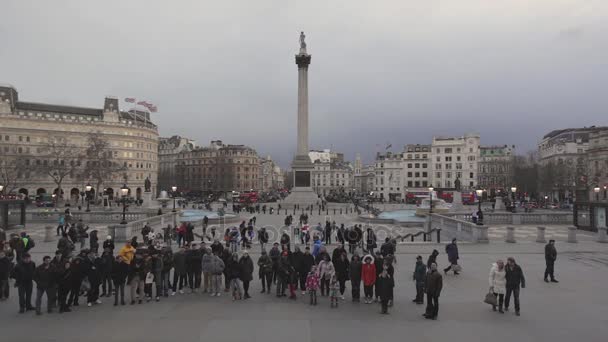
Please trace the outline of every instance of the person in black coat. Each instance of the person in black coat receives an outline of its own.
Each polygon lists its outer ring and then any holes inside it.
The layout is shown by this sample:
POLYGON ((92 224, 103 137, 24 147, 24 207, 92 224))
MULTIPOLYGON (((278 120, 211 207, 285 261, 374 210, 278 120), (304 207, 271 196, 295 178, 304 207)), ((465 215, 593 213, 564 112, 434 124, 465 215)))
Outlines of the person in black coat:
POLYGON ((360 300, 361 272, 362 274, 362 263, 358 254, 354 254, 350 261, 349 274, 352 290, 352 298, 353 302, 359 302, 360 300))
MULTIPOLYGON (((304 267, 303 263, 304 261, 304 253, 302 253, 299 247, 295 245, 294 250, 294 251, 290 256, 290 262, 293 267, 294 267, 296 274, 298 281, 299 279, 299 275, 301 270, 302 271, 304 267)), ((296 287, 297 289, 298 282, 296 282, 296 287)))
POLYGON ((115 246, 114 241, 113 241, 111 236, 107 235, 106 240, 104 241, 102 246, 103 250, 109 249, 112 254, 115 248, 115 246))
POLYGON ((392 296, 394 284, 394 279, 389 273, 385 264, 385 268, 381 272, 379 276, 376 281, 376 286, 378 290, 379 295, 381 304, 381 314, 388 314, 388 303, 392 300, 392 296))
POLYGON ((348 260, 347 255, 343 252, 338 259, 334 259, 333 263, 339 284, 340 295, 342 300, 344 300, 345 284, 349 277, 349 268, 350 264, 348 260))
POLYGON ((245 299, 251 298, 248 291, 250 282, 253 278, 253 273, 254 267, 253 262, 247 251, 245 251, 242 256, 239 260, 240 272, 240 280, 243 282, 244 298, 245 299))
POLYGON ((57 264, 56 268, 57 274, 58 295, 58 299, 59 313, 71 312, 67 301, 71 286, 72 277, 71 273, 72 271, 71 264, 68 260, 67 262, 61 264, 57 264))
POLYGON ((112 291, 112 269, 114 262, 114 258, 110 249, 106 248, 100 258, 101 260, 101 269, 100 269, 102 288, 102 292, 101 296, 111 297, 112 291))
POLYGON ((20 308, 19 313, 23 313, 27 310, 34 310, 34 306, 31 304, 31 300, 35 268, 35 263, 31 259, 30 253, 22 253, 21 259, 13 270, 11 277, 15 279, 15 285, 18 289, 19 303, 20 308))
POLYGON ((97 230, 92 230, 89 234, 89 240, 90 250, 94 252, 96 254, 98 253, 99 245, 98 239, 99 241, 99 239, 97 235, 97 230))
POLYGON ((435 248, 427 260, 426 268, 427 266, 427 271, 429 271, 431 270, 431 266, 433 263, 437 264, 437 262, 436 260, 439 253, 435 248))
POLYGON ((89 281, 90 285, 90 289, 87 294, 87 305, 91 307, 94 303, 101 304, 101 300, 99 298, 99 288, 101 284, 101 275, 102 261, 93 251, 89 251, 86 259, 84 259, 83 264, 85 274, 89 281))
MULTIPOLYGON (((376 251, 376 255, 374 259, 374 262, 376 270, 376 279, 378 278, 383 269, 384 261, 384 259, 380 251, 376 251)), ((375 300, 377 303, 380 299, 380 295, 378 287, 376 283, 375 288, 375 300)))
POLYGON ((79 306, 78 300, 80 292, 81 285, 85 277, 84 270, 82 253, 75 257, 72 261, 70 265, 70 292, 68 302, 68 306, 79 306))
POLYGON ((557 256, 557 252, 555 246, 555 240, 550 240, 548 244, 545 247, 545 251, 546 269, 544 275, 544 281, 549 283, 548 278, 550 276, 551 282, 558 283, 554 276, 554 264, 556 260, 557 256))
POLYGON ((525 289, 525 278, 523 272, 521 268, 515 261, 513 257, 509 257, 507 260, 505 279, 506 277, 506 292, 504 306, 505 304, 505 311, 509 311, 508 310, 511 294, 514 298, 515 312, 518 317, 520 314, 520 303, 519 299, 520 287, 525 289))
POLYGON ((424 304, 424 289, 426 278, 427 269, 422 260, 422 256, 417 256, 416 260, 415 269, 413 275, 413 280, 415 281, 416 289, 416 298, 412 301, 418 304, 424 304))
POLYGON ((36 307, 36 315, 42 315, 41 308, 42 296, 46 293, 47 299, 47 309, 48 313, 52 312, 54 306, 55 298, 54 287, 55 289, 55 276, 53 268, 51 265, 51 257, 46 255, 43 259, 43 264, 37 267, 35 270, 33 278, 37 285, 37 291, 35 303, 36 307))
POLYGON ((232 253, 225 263, 226 267, 225 266, 226 277, 229 282, 229 287, 232 292, 233 300, 241 299, 241 290, 240 281, 242 272, 237 253, 232 253))
POLYGON ((338 260, 342 254, 347 254, 347 252, 343 245, 338 245, 333 251, 331 260, 338 260))
POLYGON ((111 271, 111 275, 115 290, 114 301, 114 306, 118 305, 119 294, 120 296, 120 304, 125 306, 124 295, 124 290, 126 281, 129 274, 129 265, 121 256, 117 256, 113 261, 113 263, 111 271))
POLYGON ((331 243, 331 239, 332 227, 330 221, 326 221, 324 235, 325 244, 330 245, 331 243))
POLYGON ((6 254, 0 245, 0 302, 9 298, 9 278, 11 270, 12 270, 13 264, 10 258, 6 254))
MULTIPOLYGON (((315 263, 314 258, 310 252, 310 248, 307 246, 302 256, 302 260, 296 269, 299 279, 299 284, 303 295, 306 294, 306 281, 308 274, 315 263)), ((296 251, 297 249, 299 247, 296 247, 296 251)))

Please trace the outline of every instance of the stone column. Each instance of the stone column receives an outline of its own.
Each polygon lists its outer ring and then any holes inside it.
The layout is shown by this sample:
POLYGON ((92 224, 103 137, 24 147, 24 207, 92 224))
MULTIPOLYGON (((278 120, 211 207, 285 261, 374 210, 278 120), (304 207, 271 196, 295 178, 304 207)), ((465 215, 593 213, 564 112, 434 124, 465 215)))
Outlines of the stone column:
POLYGON ((607 230, 608 228, 606 227, 598 227, 598 236, 597 241, 601 243, 608 243, 607 230))
POLYGON ((49 225, 45 226, 45 236, 43 241, 46 242, 50 242, 54 240, 53 236, 54 234, 53 230, 53 226, 47 226, 49 225))
POLYGON ((308 144, 308 67, 311 60, 311 56, 305 53, 296 54, 296 63, 298 66, 298 100, 297 141, 297 156, 308 156, 309 149, 308 144))
POLYGON ((515 237, 515 227, 509 226, 510 227, 506 227, 507 231, 506 238, 506 242, 509 243, 514 243, 516 242, 515 237))
POLYGON ((546 243, 545 234, 545 227, 539 227, 541 226, 537 227, 537 237, 536 242, 541 243, 546 243))
POLYGON ((567 242, 570 243, 577 243, 577 236, 576 238, 577 231, 577 227, 568 227, 568 238, 567 242))

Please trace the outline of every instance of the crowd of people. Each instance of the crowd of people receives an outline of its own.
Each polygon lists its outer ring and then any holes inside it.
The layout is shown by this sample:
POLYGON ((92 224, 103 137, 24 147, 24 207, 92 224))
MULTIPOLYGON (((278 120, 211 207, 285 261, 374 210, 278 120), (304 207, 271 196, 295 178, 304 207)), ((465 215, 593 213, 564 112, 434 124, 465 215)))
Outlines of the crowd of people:
MULTIPOLYGON (((180 294, 201 292, 213 297, 228 293, 234 301, 251 299, 250 284, 255 278, 254 271, 257 264, 257 277, 261 282, 261 293, 297 300, 299 290, 311 305, 317 305, 319 297, 327 297, 331 308, 337 308, 345 298, 347 282, 350 282, 350 298, 353 302, 380 303, 380 312, 386 314, 394 302, 396 242, 388 238, 376 251, 376 240, 372 230, 364 233, 358 225, 348 229, 329 222, 312 233, 313 243, 293 247, 287 229, 267 251, 268 235, 262 227, 257 233, 262 253, 255 263, 247 250, 252 247, 254 218, 226 231, 223 243, 215 236, 212 243, 195 243, 187 223, 185 238, 178 240, 178 250, 174 252, 166 242, 166 234, 155 234, 150 230, 141 231, 145 241, 140 244, 135 237, 117 251, 111 235, 102 243, 102 254, 98 253, 99 242, 88 234, 89 247, 85 248, 80 239, 85 236, 80 232, 75 240, 69 233, 69 229, 84 230, 77 225, 66 224, 68 231, 62 231, 54 257, 44 256, 42 263, 37 268, 28 252, 36 245, 26 233, 0 246, 0 301, 9 298, 9 278, 14 278, 19 298, 19 313, 33 310, 42 315, 42 299, 46 295, 48 312, 69 312, 85 298, 86 305, 90 307, 101 304, 104 297, 114 297, 114 305, 139 304, 180 294), (334 232, 339 244, 330 254, 324 242, 331 242, 325 234, 334 232), (354 233, 361 237, 352 249, 347 236, 354 233), (75 253, 77 241, 82 243, 79 252, 75 253), (129 297, 125 300, 125 287, 129 289, 129 297), (37 290, 32 304, 34 282, 37 290)), ((492 265, 489 278, 490 294, 496 299, 489 301, 495 311, 502 313, 509 310, 510 301, 513 297, 516 315, 520 314, 519 292, 525 285, 525 277, 521 268, 511 256, 505 264, 501 259, 492 265)), ((443 285, 443 275, 437 270, 439 251, 433 250, 426 263, 418 255, 413 271, 416 293, 413 303, 426 305, 424 316, 428 319, 438 319, 439 299, 443 285)), ((450 265, 443 272, 458 275, 460 271, 458 245, 455 239, 444 248, 450 265)), ((558 255, 552 239, 545 248, 546 264, 545 281, 557 282, 554 276, 554 263, 558 255)), ((311 235, 304 218, 299 233, 311 235)))

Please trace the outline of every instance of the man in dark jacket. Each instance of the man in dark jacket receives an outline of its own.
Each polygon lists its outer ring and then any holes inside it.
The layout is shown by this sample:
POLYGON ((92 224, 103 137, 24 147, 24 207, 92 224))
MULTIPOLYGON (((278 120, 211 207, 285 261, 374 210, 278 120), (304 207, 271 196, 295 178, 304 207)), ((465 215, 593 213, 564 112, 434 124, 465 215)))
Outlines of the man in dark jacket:
POLYGON ((115 295, 114 306, 118 306, 118 299, 120 294, 120 304, 125 305, 124 297, 124 293, 125 283, 127 279, 129 272, 129 264, 120 256, 116 256, 116 258, 113 262, 111 275, 115 290, 115 295))
POLYGON ((426 278, 426 267, 422 261, 422 257, 420 255, 416 257, 415 271, 414 269, 413 280, 415 281, 416 289, 416 298, 412 301, 418 304, 424 304, 424 290, 426 278))
MULTIPOLYGON (((304 263, 304 254, 303 254, 298 246, 294 246, 294 251, 290 256, 290 261, 296 272, 299 281, 299 277, 300 271, 308 273, 308 272, 303 270, 304 268, 303 261, 304 263)), ((296 286, 297 288, 297 284, 296 282, 296 286)))
MULTIPOLYGON (((446 251, 450 264, 451 265, 444 269, 444 273, 447 274, 448 271, 451 270, 453 265, 458 265, 459 255, 458 251, 458 247, 456 243, 456 239, 454 238, 450 244, 446 245, 445 251, 446 251)), ((454 271, 454 274, 456 275, 460 274, 456 271, 454 271)))
MULTIPOLYGON (((384 263, 384 259, 383 256, 380 251, 376 251, 376 255, 374 259, 374 261, 376 272, 376 279, 377 279, 382 271, 384 263)), ((377 303, 380 299, 380 297, 379 288, 376 286, 374 290, 375 300, 377 303)))
POLYGON ((0 302, 9 298, 9 277, 11 270, 13 266, 12 262, 2 249, 0 249, 0 302))
POLYGON ((69 239, 67 234, 63 233, 61 238, 59 240, 57 245, 57 249, 62 253, 63 258, 68 258, 71 254, 75 247, 71 240, 69 239))
POLYGON ((253 273, 254 267, 253 262, 247 251, 245 251, 239 261, 240 273, 239 279, 243 282, 244 295, 244 299, 248 299, 251 298, 249 294, 249 284, 253 277, 253 273))
POLYGON ((299 265, 299 269, 296 269, 299 277, 300 284, 300 288, 302 292, 302 296, 306 294, 306 280, 307 276, 315 262, 314 258, 310 252, 310 247, 307 246, 303 255, 302 258, 301 264, 299 265))
POLYGON ((394 255, 395 253, 395 247, 391 241, 391 240, 388 236, 385 240, 385 243, 383 243, 380 249, 380 253, 381 253, 383 257, 387 257, 389 255, 394 255))
POLYGON ((31 303, 31 297, 32 293, 35 268, 35 263, 31 261, 31 256, 27 253, 23 253, 20 260, 15 268, 13 269, 12 276, 15 280, 15 285, 18 289, 19 303, 20 308, 19 313, 23 313, 27 310, 34 310, 34 307, 31 303))
POLYGON ((67 302, 68 297, 71 287, 71 266, 70 261, 66 259, 64 263, 58 263, 54 266, 57 273, 58 299, 59 313, 70 312, 69 306, 67 302))
POLYGON ((112 269, 114 262, 114 258, 110 249, 109 248, 105 248, 103 253, 101 257, 101 269, 100 269, 102 288, 102 292, 101 296, 111 297, 112 291, 112 269))
POLYGON ((549 282, 548 278, 550 276, 551 282, 558 283, 554 276, 554 264, 556 260, 557 256, 557 252, 555 246, 555 240, 550 240, 548 244, 545 247, 545 251, 546 269, 544 275, 544 281, 549 282))
POLYGON ((347 254, 347 252, 343 245, 339 245, 333 250, 331 260, 338 260, 342 254, 347 254))
POLYGON ((115 246, 112 236, 108 235, 103 243, 102 248, 103 246, 103 250, 109 249, 112 255, 115 248, 115 246))
POLYGON ((331 240, 332 228, 330 221, 328 220, 325 225, 324 236, 325 244, 329 245, 331 244, 331 240))
POLYGON ((87 256, 83 261, 83 268, 87 278, 88 278, 90 284, 90 288, 87 294, 87 306, 91 307, 94 304, 100 304, 102 303, 99 297, 99 288, 101 284, 101 274, 102 260, 96 255, 94 251, 90 250, 87 256))
POLYGON ((53 268, 51 266, 51 260, 50 256, 45 256, 43 259, 43 264, 37 267, 34 273, 34 277, 33 278, 37 285, 37 293, 35 302, 36 308, 36 314, 41 316, 41 305, 42 297, 46 292, 47 300, 47 309, 48 313, 52 312, 54 306, 55 298, 54 291, 50 291, 55 287, 55 276, 53 268))
POLYGON ((443 281, 441 274, 437 270, 437 266, 434 262, 431 266, 431 271, 427 273, 425 282, 427 297, 427 303, 426 312, 423 316, 428 319, 436 320, 438 315, 439 307, 438 300, 442 289, 443 281))
POLYGON ((354 254, 351 260, 349 270, 349 275, 351 283, 352 291, 352 298, 353 302, 359 302, 360 300, 361 273, 362 271, 362 263, 358 254, 354 254))
POLYGON ((269 252, 269 256, 272 261, 273 265, 273 275, 272 279, 274 284, 276 284, 277 280, 277 272, 280 258, 281 254, 278 243, 274 243, 273 246, 269 252))
POLYGON ((187 280, 186 259, 185 247, 183 246, 173 255, 174 271, 172 293, 173 296, 178 290, 180 294, 183 294, 183 287, 187 280))
POLYGON ((508 310, 511 294, 513 294, 515 306, 515 312, 517 316, 520 316, 520 303, 519 299, 520 287, 525 289, 525 278, 523 272, 521 268, 515 261, 513 257, 509 257, 507 260, 506 273, 505 277, 506 279, 506 293, 504 307, 505 305, 505 311, 509 311, 508 310))

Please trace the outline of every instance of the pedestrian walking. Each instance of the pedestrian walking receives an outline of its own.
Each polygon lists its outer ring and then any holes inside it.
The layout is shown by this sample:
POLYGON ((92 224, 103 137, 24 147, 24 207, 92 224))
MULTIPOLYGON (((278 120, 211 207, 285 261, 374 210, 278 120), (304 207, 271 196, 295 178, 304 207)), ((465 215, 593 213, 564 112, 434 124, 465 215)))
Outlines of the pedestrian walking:
POLYGON ((385 264, 383 269, 376 282, 376 286, 378 287, 380 296, 381 308, 381 314, 388 314, 389 301, 392 301, 392 295, 393 291, 394 283, 393 277, 389 274, 388 269, 388 265, 385 264))
POLYGON ((325 255, 322 261, 318 265, 318 271, 321 285, 320 286, 321 292, 321 296, 325 296, 329 295, 329 287, 331 278, 335 273, 334 265, 330 260, 329 255, 325 255))
POLYGON ((221 296, 222 280, 222 274, 224 273, 225 265, 223 261, 219 256, 219 255, 214 253, 213 256, 210 267, 210 272, 212 273, 211 290, 211 296, 221 296))
POLYGON ((333 274, 331 277, 329 285, 330 307, 333 308, 337 308, 338 306, 338 293, 339 295, 340 286, 337 275, 333 274))
POLYGON ((506 292, 504 306, 505 311, 508 311, 510 302, 511 295, 513 296, 515 309, 515 314, 520 317, 520 288, 525 288, 525 278, 523 272, 521 268, 515 261, 516 260, 512 257, 507 258, 506 273, 506 292))
MULTIPOLYGON (((489 280, 490 290, 498 300, 498 310, 500 313, 504 313, 503 309, 504 297, 506 290, 506 274, 504 262, 505 261, 499 260, 493 264, 490 271, 489 280)), ((493 311, 496 311, 496 305, 492 305, 493 311)))
POLYGON ((445 250, 449 260, 450 264, 448 267, 444 269, 444 272, 447 276, 447 272, 451 270, 453 271, 456 276, 460 273, 458 271, 459 267, 458 262, 459 258, 458 247, 456 243, 457 240, 454 238, 450 244, 446 245, 446 246, 445 250))
POLYGON ((124 258, 120 256, 116 256, 113 263, 112 268, 111 275, 114 286, 115 291, 114 296, 114 306, 118 306, 119 295, 120 297, 120 304, 125 305, 124 295, 125 283, 129 274, 129 265, 124 258))
POLYGON ((354 254, 350 261, 349 272, 349 276, 351 284, 351 293, 353 302, 359 302, 360 300, 361 273, 362 263, 358 254, 354 254))
POLYGON ((344 300, 344 294, 346 286, 346 281, 350 280, 349 279, 349 273, 350 263, 345 252, 338 257, 340 258, 334 260, 334 266, 339 285, 340 296, 341 300, 344 300))
POLYGON ((54 271, 50 264, 51 260, 51 256, 44 256, 42 264, 35 269, 33 280, 36 282, 37 287, 37 291, 35 303, 36 307, 36 315, 42 315, 41 304, 43 295, 46 294, 47 300, 47 312, 50 313, 53 311, 54 305, 56 299, 54 293, 51 289, 55 288, 55 276, 54 271))
POLYGON ((21 259, 14 268, 11 276, 15 281, 15 285, 18 289, 19 301, 19 313, 23 313, 26 311, 34 310, 34 307, 31 302, 32 293, 35 268, 35 264, 32 260, 28 252, 21 255, 21 259))

